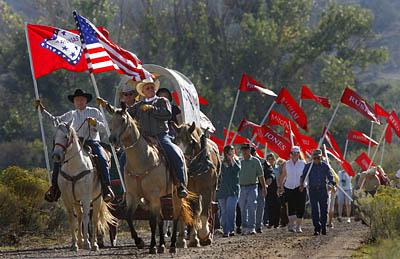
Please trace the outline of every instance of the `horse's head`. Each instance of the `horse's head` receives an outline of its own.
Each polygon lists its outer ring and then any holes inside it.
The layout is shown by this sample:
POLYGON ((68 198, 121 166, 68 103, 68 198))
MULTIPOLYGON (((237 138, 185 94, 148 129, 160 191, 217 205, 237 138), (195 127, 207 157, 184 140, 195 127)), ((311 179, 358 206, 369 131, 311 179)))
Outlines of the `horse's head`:
POLYGON ((67 123, 59 123, 57 126, 56 132, 54 138, 54 146, 52 154, 52 159, 56 162, 60 162, 64 161, 66 151, 71 144, 72 144, 74 137, 74 131, 72 127, 67 123))
POLYGON ((109 139, 110 143, 116 145, 120 145, 123 140, 128 137, 132 137, 134 136, 130 136, 130 132, 135 132, 138 134, 137 128, 135 123, 132 118, 127 111, 127 108, 124 102, 121 103, 121 108, 119 109, 114 109, 112 113, 113 114, 111 122, 111 131, 109 139))
POLYGON ((183 124, 179 126, 175 124, 174 125, 177 134, 174 141, 182 150, 185 154, 189 154, 193 152, 193 150, 199 150, 200 148, 200 140, 202 133, 200 128, 196 127, 195 122, 191 123, 193 124, 183 124))

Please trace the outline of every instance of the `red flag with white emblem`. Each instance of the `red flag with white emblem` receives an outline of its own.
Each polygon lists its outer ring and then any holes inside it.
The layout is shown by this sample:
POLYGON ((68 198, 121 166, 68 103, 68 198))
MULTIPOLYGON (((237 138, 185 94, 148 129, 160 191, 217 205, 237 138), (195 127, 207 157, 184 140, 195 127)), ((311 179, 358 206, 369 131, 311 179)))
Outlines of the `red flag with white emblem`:
POLYGON ((370 120, 380 124, 379 120, 378 120, 374 109, 360 96, 354 91, 351 89, 347 87, 344 92, 341 98, 341 102, 354 109, 366 117, 370 120))
POLYGON ((371 142, 371 146, 376 146, 378 143, 365 134, 359 131, 355 130, 349 130, 347 137, 348 140, 351 141, 357 142, 368 146, 371 142))
POLYGON ((264 94, 272 96, 277 96, 273 91, 268 89, 263 85, 252 78, 245 73, 243 73, 240 84, 239 90, 242 91, 257 91, 264 94))
POLYGON ((256 135, 256 139, 259 143, 264 145, 268 145, 269 150, 270 149, 274 152, 280 157, 284 159, 289 159, 290 155, 291 147, 291 143, 268 127, 264 126, 259 126, 254 128, 253 134, 256 135))

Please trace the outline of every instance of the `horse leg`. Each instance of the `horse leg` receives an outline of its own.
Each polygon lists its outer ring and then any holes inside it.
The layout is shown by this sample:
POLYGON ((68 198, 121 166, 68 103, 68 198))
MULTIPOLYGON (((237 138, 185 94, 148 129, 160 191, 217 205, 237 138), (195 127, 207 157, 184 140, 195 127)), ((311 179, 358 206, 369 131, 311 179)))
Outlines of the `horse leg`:
POLYGON ((72 239, 71 250, 76 251, 78 251, 79 248, 78 248, 76 232, 77 225, 77 221, 74 214, 73 206, 72 204, 70 205, 65 202, 64 201, 64 205, 66 209, 67 213, 68 220, 70 228, 72 239))
POLYGON ((190 238, 189 245, 187 246, 192 247, 200 247, 199 238, 198 240, 197 234, 197 230, 195 226, 191 226, 193 227, 190 227, 190 238))
POLYGON ((80 204, 75 204, 74 207, 75 214, 77 221, 76 229, 77 235, 77 243, 78 247, 82 249, 83 247, 83 243, 82 226, 82 208, 80 204))
POLYGON ((201 195, 205 198, 202 199, 202 211, 200 217, 201 223, 201 227, 198 234, 199 234, 200 243, 203 247, 204 246, 210 245, 212 241, 211 242, 210 234, 211 234, 209 226, 209 215, 211 200, 211 196, 210 194, 208 195, 201 195))
POLYGON ((187 248, 185 236, 185 228, 186 226, 182 219, 181 218, 178 222, 177 229, 178 234, 176 235, 178 236, 177 238, 176 247, 179 248, 187 248))
MULTIPOLYGON (((91 245, 89 241, 89 236, 88 231, 90 220, 90 200, 88 199, 82 201, 83 211, 83 248, 89 250, 91 249, 91 245)), ((94 232, 93 230, 92 232, 94 232)))
POLYGON ((171 253, 176 253, 176 244, 177 230, 179 217, 178 219, 174 219, 173 222, 173 227, 171 239, 171 243, 169 251, 171 253))
POLYGON ((161 216, 157 217, 159 218, 158 226, 159 230, 159 246, 157 252, 157 253, 162 254, 165 252, 165 244, 164 227, 164 222, 161 218, 161 216))
MULTIPOLYGON (((127 215, 127 219, 126 219, 131 233, 131 237, 134 239, 135 245, 136 245, 138 249, 143 249, 145 244, 144 243, 143 239, 139 237, 137 233, 133 224, 133 217, 134 211, 132 208, 128 208, 127 215)), ((136 208, 135 209, 136 211, 136 208)))
MULTIPOLYGON (((92 228, 91 239, 91 247, 92 251, 98 251, 99 249, 99 247, 97 243, 97 235, 100 230, 99 227, 99 226, 100 206, 102 201, 100 197, 99 199, 98 199, 92 203, 93 208, 91 224, 92 228)), ((100 234, 103 235, 103 234, 104 233, 100 234)))
POLYGON ((117 234, 117 226, 111 225, 113 224, 108 223, 109 229, 109 234, 111 246, 112 247, 116 246, 117 234))
POLYGON ((155 254, 157 253, 156 246, 156 240, 155 236, 157 224, 157 214, 155 214, 152 210, 150 213, 150 217, 149 222, 151 230, 151 239, 149 251, 150 254, 155 254))

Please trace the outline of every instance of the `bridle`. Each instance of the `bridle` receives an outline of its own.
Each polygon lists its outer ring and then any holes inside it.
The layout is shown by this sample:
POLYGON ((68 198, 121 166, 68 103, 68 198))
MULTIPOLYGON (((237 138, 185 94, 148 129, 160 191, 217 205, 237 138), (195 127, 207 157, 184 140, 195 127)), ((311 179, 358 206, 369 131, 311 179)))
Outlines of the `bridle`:
MULTIPOLYGON (((55 141, 54 147, 59 146, 62 148, 64 156, 64 160, 61 162, 64 164, 68 163, 69 161, 77 155, 79 154, 82 149, 82 145, 80 145, 80 149, 77 152, 67 159, 65 159, 65 155, 67 151, 67 150, 71 145, 73 142, 73 136, 71 136, 71 132, 68 126, 64 125, 62 125, 66 127, 67 131, 65 138, 67 138, 67 141, 66 145, 56 142, 55 141)), ((85 120, 82 124, 80 128, 79 129, 81 128, 84 122, 85 124, 86 120, 85 120)), ((65 133, 63 129, 62 131, 64 133, 65 133)))
MULTIPOLYGON (((118 139, 121 140, 122 136, 127 130, 132 128, 132 125, 130 125, 134 122, 132 122, 130 117, 128 115, 130 114, 124 114, 127 116, 125 125, 124 126, 123 130, 120 131, 118 135, 118 139)), ((140 134, 140 138, 139 136, 130 146, 125 147, 125 149, 131 148, 134 147, 139 141, 141 136, 140 134)), ((129 133, 131 137, 131 132, 129 132, 129 133)), ((122 118, 122 115, 121 116, 122 118)))

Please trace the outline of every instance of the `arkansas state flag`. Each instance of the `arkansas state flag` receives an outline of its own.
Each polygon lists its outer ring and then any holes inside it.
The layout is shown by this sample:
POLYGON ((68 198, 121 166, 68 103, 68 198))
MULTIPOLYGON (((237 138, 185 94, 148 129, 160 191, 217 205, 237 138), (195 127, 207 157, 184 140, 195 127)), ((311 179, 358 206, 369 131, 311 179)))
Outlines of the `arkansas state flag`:
POLYGON ((310 99, 316 102, 329 109, 331 106, 329 102, 329 99, 325 97, 322 97, 314 95, 310 89, 305 85, 303 85, 301 89, 301 99, 310 99))
POLYGON ((388 127, 390 127, 391 126, 394 130, 397 136, 400 137, 400 121, 395 111, 392 111, 388 117, 387 120, 389 124, 388 127))
POLYGON ((257 91, 264 94, 272 96, 277 96, 274 92, 268 89, 260 83, 253 79, 253 78, 249 76, 245 73, 243 73, 240 84, 239 90, 242 91, 257 91))
POLYGON ((341 102, 356 110, 366 117, 370 120, 380 124, 379 120, 378 120, 374 110, 365 100, 354 91, 351 89, 347 87, 344 91, 344 92, 341 98, 341 102))
POLYGON ((282 88, 282 89, 279 94, 275 101, 279 104, 283 104, 286 108, 291 116, 296 122, 299 126, 305 130, 307 130, 307 118, 305 113, 304 112, 295 100, 290 94, 288 90, 286 88, 282 88))
POLYGON ((379 104, 375 103, 374 106, 375 110, 375 114, 378 116, 386 118, 389 116, 389 113, 380 106, 379 104))
POLYGON ((76 72, 82 72, 88 70, 87 62, 84 56, 84 51, 81 45, 80 38, 76 30, 66 30, 54 27, 41 25, 27 24, 27 28, 28 42, 30 49, 34 75, 36 79, 47 74, 59 69, 64 69, 76 72))
POLYGON ((253 134, 257 135, 256 136, 256 139, 259 143, 264 145, 268 145, 269 150, 270 149, 274 152, 280 157, 286 160, 290 158, 291 144, 290 142, 289 142, 271 129, 271 128, 264 126, 260 126, 255 128, 254 129, 253 134))
POLYGON ((370 142, 371 144, 371 146, 376 146, 378 143, 365 134, 359 131, 355 130, 351 130, 348 132, 347 139, 350 141, 352 141, 360 143, 368 146, 369 144, 370 142))

